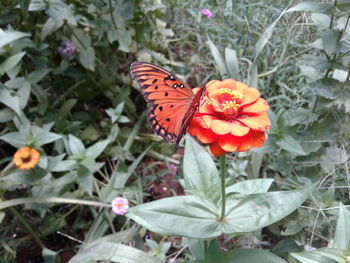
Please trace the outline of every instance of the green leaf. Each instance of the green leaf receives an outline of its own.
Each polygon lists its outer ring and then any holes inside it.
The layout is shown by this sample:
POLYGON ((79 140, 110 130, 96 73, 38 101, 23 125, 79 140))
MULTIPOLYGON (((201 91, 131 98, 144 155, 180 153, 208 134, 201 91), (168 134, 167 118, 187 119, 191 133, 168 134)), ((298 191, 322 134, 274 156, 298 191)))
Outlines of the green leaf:
POLYGON ((329 99, 335 99, 337 94, 336 94, 335 90, 337 90, 344 85, 340 82, 334 79, 326 78, 322 78, 313 83, 312 82, 311 89, 316 95, 329 99))
POLYGON ((305 155, 305 153, 304 151, 298 142, 291 136, 287 134, 284 134, 282 138, 275 143, 280 146, 283 149, 289 152, 294 153, 298 155, 305 155))
POLYGON ((333 248, 337 248, 339 249, 348 250, 350 247, 350 212, 346 209, 342 203, 340 203, 338 218, 334 239, 332 245, 329 247, 333 248))
POLYGON ((25 37, 29 37, 30 35, 30 34, 17 31, 13 31, 11 30, 5 31, 0 28, 0 48, 1 48, 6 45, 18 39, 25 37))
POLYGON ((78 175, 77 181, 80 186, 91 196, 92 195, 93 183, 93 177, 90 171, 87 167, 83 165, 79 165, 79 167, 77 171, 78 175))
POLYGON ((95 51, 93 47, 88 47, 88 48, 80 52, 79 56, 79 60, 82 65, 87 69, 94 71, 95 67, 95 51))
MULTIPOLYGON (((209 246, 207 246, 205 256, 205 260, 197 262, 210 263, 218 262, 222 263, 227 262, 227 260, 224 254, 219 247, 218 240, 213 239, 215 240, 210 240, 209 246)), ((208 245, 208 242, 207 243, 208 245)))
POLYGON ((225 57, 226 67, 229 73, 229 77, 234 79, 238 81, 240 80, 239 73, 239 65, 237 57, 237 54, 235 50, 226 47, 225 50, 225 57))
POLYGON ((326 3, 308 2, 302 2, 287 10, 286 12, 301 12, 299 11, 306 12, 310 12, 327 14, 331 14, 335 11, 335 7, 333 3, 326 3))
POLYGON ((265 250, 251 249, 235 249, 227 253, 227 258, 230 263, 283 263, 287 263, 286 261, 279 257, 265 250))
POLYGON ((59 252, 56 252, 47 248, 43 248, 42 255, 42 256, 44 260, 44 262, 51 263, 56 263, 60 258, 59 252))
POLYGON ((20 62, 22 58, 26 53, 27 52, 21 52, 8 58, 0 65, 0 76, 3 75, 12 69, 20 62))
POLYGON ((73 155, 80 156, 84 154, 85 152, 85 147, 81 140, 76 137, 75 136, 70 134, 68 138, 69 140, 69 145, 70 151, 71 151, 73 155))
POLYGON ((219 221, 219 209, 214 203, 196 196, 174 196, 176 197, 165 198, 152 202, 143 204, 130 208, 126 215, 128 217, 147 228, 151 231, 165 235, 177 235, 195 238, 213 238, 218 236, 222 233, 219 221))
POLYGON ((208 36, 207 44, 208 44, 212 55, 215 61, 215 65, 216 65, 219 71, 221 76, 228 75, 228 72, 226 68, 225 62, 217 47, 215 45, 208 36))
POLYGON ((317 120, 318 116, 318 115, 314 113, 310 110, 307 110, 302 108, 299 108, 295 109, 290 109, 288 112, 286 117, 288 122, 288 126, 293 126, 299 124, 308 124, 317 120))
POLYGON ((271 224, 287 216, 300 206, 310 194, 312 189, 311 187, 288 191, 281 191, 256 194, 235 198, 235 195, 227 199, 227 205, 225 219, 222 224, 222 231, 225 233, 229 233, 250 232, 261 228, 271 224))
POLYGON ((214 200, 219 197, 219 191, 216 190, 219 189, 219 175, 215 164, 210 156, 191 136, 187 135, 186 138, 185 152, 184 155, 183 168, 185 184, 185 189, 193 194, 197 194, 204 197, 214 200))
POLYGON ((64 102, 64 103, 61 107, 59 111, 59 113, 58 113, 60 118, 65 119, 68 114, 69 114, 71 110, 75 105, 77 103, 77 99, 68 99, 68 100, 64 102))
POLYGON ((42 147, 41 146, 58 140, 62 138, 62 136, 58 134, 50 132, 45 132, 44 130, 44 132, 37 134, 34 139, 35 140, 35 144, 34 144, 36 148, 42 147))
POLYGON ((345 150, 337 147, 335 146, 331 146, 326 148, 326 152, 321 156, 320 164, 324 171, 328 173, 333 172, 335 168, 335 165, 347 162, 348 156, 345 150))
POLYGON ((185 245, 187 245, 189 250, 196 260, 203 260, 205 257, 205 245, 204 240, 190 238, 184 237, 182 239, 182 243, 185 245))
POLYGON ((49 35, 59 29, 64 23, 64 22, 61 18, 60 20, 56 19, 52 19, 50 16, 45 23, 42 29, 41 34, 41 40, 43 40, 49 35))
POLYGON ((121 29, 117 29, 117 40, 118 38, 119 47, 118 49, 124 52, 129 52, 129 47, 132 43, 131 31, 129 31, 123 28, 119 28, 121 29))
POLYGON ((10 92, 17 98, 20 109, 24 109, 28 102, 31 90, 31 85, 25 78, 21 77, 19 78, 11 79, 5 83, 6 86, 12 89, 14 89, 10 92))
POLYGON ((167 198, 140 205, 130 208, 126 216, 147 228, 151 231, 165 235, 178 235, 193 238, 205 239, 217 237, 222 234, 230 234, 254 231, 277 221, 293 212, 307 198, 311 191, 311 188, 303 188, 296 190, 249 195, 247 196, 232 196, 226 199, 227 203, 225 218, 220 221, 221 208, 213 202, 196 196, 179 196, 167 198))
POLYGON ((338 0, 337 3, 337 5, 336 5, 338 9, 345 12, 349 11, 350 5, 350 1, 348 0, 338 0))
POLYGON ((329 18, 331 17, 325 14, 317 13, 312 13, 311 16, 312 21, 316 24, 315 25, 321 29, 327 29, 329 27, 331 19, 329 18))
POLYGON ((64 161, 60 161, 57 165, 52 168, 52 171, 59 172, 65 171, 69 171, 73 169, 77 166, 78 162, 75 160, 62 160, 64 161))
POLYGON ((282 17, 285 13, 285 11, 283 11, 279 16, 263 33, 257 42, 255 46, 254 58, 253 61, 254 65, 253 66, 255 65, 255 62, 257 58, 270 39, 273 33, 275 27, 277 23, 282 17))
POLYGON ((120 168, 120 166, 122 162, 118 162, 117 166, 114 169, 109 182, 102 193, 102 199, 105 200, 110 201, 115 197, 117 189, 123 188, 128 180, 140 163, 144 157, 153 146, 154 145, 150 145, 145 151, 141 153, 138 157, 128 168, 127 172, 122 172, 120 168))
POLYGON ((233 193, 246 194, 244 195, 263 193, 267 192, 274 180, 275 179, 252 179, 250 180, 242 181, 234 184, 226 188, 226 193, 233 193))
POLYGON ((86 156, 88 156, 94 159, 96 159, 104 150, 110 142, 108 139, 106 139, 98 142, 88 148, 87 148, 86 152, 86 156))
POLYGON ((340 42, 342 34, 341 31, 333 29, 327 29, 322 36, 322 41, 323 47, 327 54, 330 55, 331 55, 338 52, 341 46, 341 42, 340 42))
POLYGON ((8 121, 13 119, 14 117, 15 116, 13 111, 8 108, 5 108, 0 110, 0 123, 4 123, 8 122, 8 121))
POLYGON ((9 89, 3 85, 0 85, 0 102, 1 102, 11 109, 19 116, 21 115, 21 111, 20 106, 19 99, 14 90, 9 89))
POLYGON ((23 130, 20 132, 13 132, 5 134, 1 136, 0 135, 0 139, 8 143, 14 147, 17 148, 18 148, 29 145, 28 144, 28 140, 27 131, 23 130))
POLYGON ((337 249, 318 249, 320 250, 309 252, 299 252, 291 253, 291 257, 292 256, 297 259, 302 263, 346 263, 345 259, 346 255, 345 251, 344 251, 337 249))
POLYGON ((94 244, 81 251, 72 258, 70 259, 69 263, 78 263, 83 262, 87 263, 104 262, 134 263, 163 263, 161 260, 152 255, 132 247, 125 245, 117 243, 109 242, 103 242, 94 244))
POLYGON ((47 5, 44 1, 45 0, 32 0, 30 3, 28 10, 29 11, 40 11, 45 10, 47 5))
POLYGON ((57 0, 49 2, 49 7, 47 11, 46 11, 49 16, 53 19, 56 20, 65 21, 71 25, 75 26, 77 25, 74 15, 73 17, 73 12, 70 5, 65 4, 65 2, 61 0, 57 0))

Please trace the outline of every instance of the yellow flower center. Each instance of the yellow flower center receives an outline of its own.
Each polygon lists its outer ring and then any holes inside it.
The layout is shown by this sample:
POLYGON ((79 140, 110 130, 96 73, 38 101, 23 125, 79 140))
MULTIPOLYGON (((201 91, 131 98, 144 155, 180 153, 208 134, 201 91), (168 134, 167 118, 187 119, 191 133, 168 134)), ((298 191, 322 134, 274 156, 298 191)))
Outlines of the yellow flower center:
POLYGON ((239 100, 244 96, 241 93, 235 90, 232 90, 227 88, 223 88, 221 89, 220 89, 218 93, 220 94, 224 94, 227 95, 225 94, 232 96, 232 98, 237 99, 235 100, 239 100))
POLYGON ((239 103, 243 96, 243 94, 235 90, 232 90, 227 88, 223 88, 218 91, 218 94, 220 94, 220 98, 219 101, 221 102, 220 107, 222 111, 222 117, 227 120, 232 120, 237 116, 239 107, 240 107, 240 103, 239 103))
POLYGON ((227 102, 220 104, 223 106, 223 110, 230 110, 237 111, 239 105, 240 104, 236 103, 236 101, 225 101, 227 102))
POLYGON ((30 150, 25 150, 27 151, 23 151, 21 157, 21 159, 25 162, 30 160, 31 155, 30 150))

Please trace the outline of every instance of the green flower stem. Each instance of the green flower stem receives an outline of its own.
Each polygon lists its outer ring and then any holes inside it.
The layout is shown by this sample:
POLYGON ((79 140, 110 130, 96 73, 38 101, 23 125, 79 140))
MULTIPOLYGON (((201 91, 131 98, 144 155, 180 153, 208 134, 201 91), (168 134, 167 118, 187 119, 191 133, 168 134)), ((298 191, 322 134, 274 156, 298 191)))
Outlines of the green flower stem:
POLYGON ((225 192, 226 182, 226 156, 225 154, 220 156, 220 165, 221 183, 221 214, 220 221, 224 220, 225 214, 226 196, 225 192))
POLYGON ((20 213, 18 213, 16 209, 12 207, 9 207, 10 212, 15 216, 19 223, 23 225, 23 226, 31 235, 34 241, 42 248, 44 248, 45 247, 41 240, 40 239, 37 234, 26 221, 22 216, 20 213))

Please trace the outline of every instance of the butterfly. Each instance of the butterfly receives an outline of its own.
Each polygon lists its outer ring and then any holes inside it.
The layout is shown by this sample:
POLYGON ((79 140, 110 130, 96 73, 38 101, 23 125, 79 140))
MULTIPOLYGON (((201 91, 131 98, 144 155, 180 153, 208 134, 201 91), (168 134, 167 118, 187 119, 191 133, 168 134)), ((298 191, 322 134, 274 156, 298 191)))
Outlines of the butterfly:
POLYGON ((193 92, 191 86, 170 72, 162 68, 152 64, 144 62, 137 61, 131 64, 130 69, 133 78, 139 83, 142 94, 147 102, 151 105, 147 112, 147 118, 154 132, 165 140, 165 141, 175 143, 177 148, 181 139, 186 133, 189 126, 195 114, 199 107, 202 98, 206 89, 204 85, 195 95, 193 92))

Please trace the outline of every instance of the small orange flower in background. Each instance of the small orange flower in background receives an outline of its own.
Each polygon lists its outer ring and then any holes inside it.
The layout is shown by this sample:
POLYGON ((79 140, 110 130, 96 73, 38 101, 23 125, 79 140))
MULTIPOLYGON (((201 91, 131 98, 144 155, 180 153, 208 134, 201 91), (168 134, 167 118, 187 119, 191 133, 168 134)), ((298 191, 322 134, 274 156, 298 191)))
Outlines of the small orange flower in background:
MULTIPOLYGON (((266 139, 265 131, 267 131, 271 123, 268 117, 267 111, 269 107, 266 101, 260 97, 260 93, 257 89, 249 87, 243 83, 231 79, 227 79, 222 81, 214 80, 206 84, 207 89, 202 102, 189 127, 189 133, 197 138, 201 143, 210 144, 210 150, 215 155, 221 155, 235 151, 246 151, 254 147, 261 147, 266 139)), ((193 92, 197 92, 200 88, 196 88, 193 92)))
POLYGON ((17 168, 25 170, 27 169, 31 169, 38 163, 40 158, 40 154, 36 149, 28 147, 22 147, 14 154, 13 161, 17 168))

